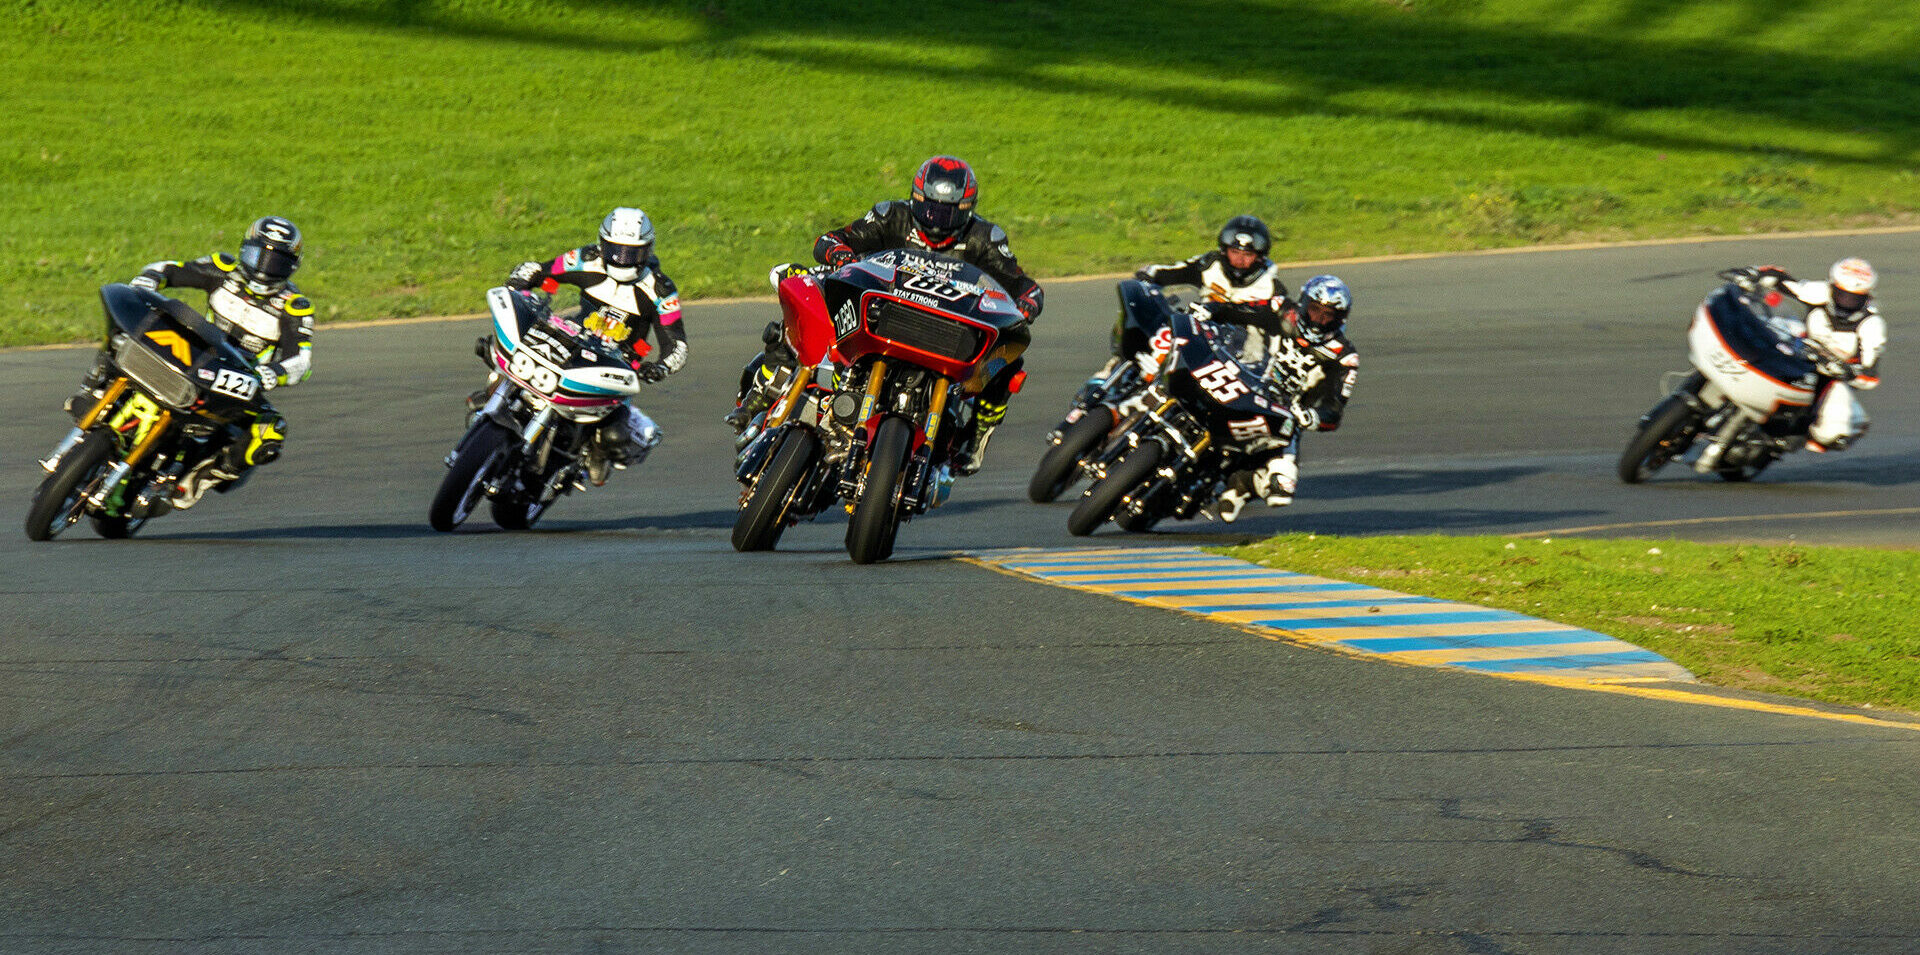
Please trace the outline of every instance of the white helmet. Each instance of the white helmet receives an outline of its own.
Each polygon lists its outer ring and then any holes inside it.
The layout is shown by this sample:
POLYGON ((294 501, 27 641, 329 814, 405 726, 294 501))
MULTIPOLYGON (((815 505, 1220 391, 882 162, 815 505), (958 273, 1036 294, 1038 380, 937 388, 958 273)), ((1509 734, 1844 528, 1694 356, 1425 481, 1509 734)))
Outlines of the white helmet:
POLYGON ((1878 277, 1871 265, 1863 258, 1849 257, 1835 262, 1830 270, 1830 316, 1838 323, 1850 323, 1868 305, 1878 277))
POLYGON ((610 212, 603 221, 599 233, 601 257, 609 275, 618 281, 629 282, 636 279, 649 257, 654 239, 654 227, 644 211, 630 207, 619 207, 610 212))

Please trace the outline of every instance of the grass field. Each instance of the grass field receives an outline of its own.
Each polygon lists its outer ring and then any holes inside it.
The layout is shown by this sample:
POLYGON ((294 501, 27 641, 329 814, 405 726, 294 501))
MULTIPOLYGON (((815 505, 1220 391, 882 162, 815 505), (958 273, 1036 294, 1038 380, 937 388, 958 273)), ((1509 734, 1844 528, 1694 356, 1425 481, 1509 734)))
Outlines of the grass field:
POLYGON ((1107 271, 1198 251, 1225 217, 1250 210, 1276 225, 1279 258, 1478 248, 1558 241, 1914 222, 1920 202, 1920 3, 1915 0, 1265 0, 962 0, 931 6, 878 2, 548 0, 0 0, 8 25, 0 56, 0 345, 85 338, 98 321, 93 290, 152 261, 232 248, 248 220, 269 212, 294 217, 310 237, 303 283, 326 320, 469 312, 512 263, 585 241, 609 206, 639 203, 657 219, 665 265, 690 297, 760 292, 768 265, 806 255, 812 236, 904 191, 914 166, 932 152, 961 154, 983 177, 983 214, 1006 226, 1025 265, 1041 277, 1107 271))
POLYGON ((1639 540, 1517 540, 1495 537, 1352 538, 1287 535, 1227 552, 1245 560, 1423 595, 1505 609, 1601 632, 1660 653, 1714 685, 1920 713, 1920 636, 1911 623, 1920 617, 1920 600, 1911 583, 1920 576, 1920 553, 1853 548, 1767 547, 1639 540))

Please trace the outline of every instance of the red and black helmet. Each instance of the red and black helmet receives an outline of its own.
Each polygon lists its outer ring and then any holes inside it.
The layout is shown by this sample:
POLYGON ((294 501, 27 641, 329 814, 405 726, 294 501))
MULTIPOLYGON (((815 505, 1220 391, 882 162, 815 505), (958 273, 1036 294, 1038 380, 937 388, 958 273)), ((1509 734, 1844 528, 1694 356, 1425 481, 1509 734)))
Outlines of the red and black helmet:
POLYGON ((910 206, 915 223, 921 231, 934 240, 945 240, 957 235, 970 224, 977 198, 978 186, 973 171, 967 163, 955 157, 942 155, 930 158, 921 165, 913 180, 910 206))

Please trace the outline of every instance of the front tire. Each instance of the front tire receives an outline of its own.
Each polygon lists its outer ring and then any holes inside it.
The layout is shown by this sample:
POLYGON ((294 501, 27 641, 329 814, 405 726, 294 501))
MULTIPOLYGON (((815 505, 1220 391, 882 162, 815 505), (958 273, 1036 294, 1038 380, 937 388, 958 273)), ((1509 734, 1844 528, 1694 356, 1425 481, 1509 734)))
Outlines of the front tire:
POLYGON ((36 489, 25 520, 25 533, 31 541, 48 541, 77 522, 84 513, 87 495, 117 452, 117 443, 107 431, 97 430, 91 432, 62 458, 55 470, 36 489))
POLYGON ((1670 395, 1654 408, 1647 423, 1628 444, 1618 463, 1618 476, 1624 483, 1637 484, 1646 480, 1672 460, 1685 453, 1692 443, 1699 418, 1690 403, 1680 395, 1670 395))
POLYGON ((1036 503, 1047 503, 1054 500, 1074 483, 1083 456, 1099 444, 1110 431, 1113 420, 1113 412, 1104 405, 1090 410, 1085 415, 1062 430, 1060 442, 1050 448, 1042 457, 1030 482, 1028 491, 1030 500, 1036 503))
POLYGON ((887 416, 880 423, 868 458, 867 473, 848 528, 846 543, 849 554, 855 563, 864 564, 885 560, 891 555, 899 521, 897 498, 901 473, 911 449, 912 431, 902 419, 887 416))
POLYGON ((731 544, 740 552, 769 550, 775 547, 786 526, 786 517, 800 487, 819 455, 820 442, 812 433, 798 427, 790 429, 781 437, 770 462, 755 479, 749 498, 736 519, 731 544))
POLYGON ((1158 469, 1163 450, 1158 442, 1146 441, 1133 449, 1110 469, 1106 477, 1090 488, 1069 517, 1067 525, 1072 536, 1087 536, 1106 522, 1119 506, 1125 495, 1143 485, 1158 469))
POLYGON ((517 437, 490 419, 484 419, 476 424, 463 443, 434 497, 429 510, 429 522, 436 531, 451 532, 469 517, 484 494, 485 484, 508 453, 509 442, 517 437))

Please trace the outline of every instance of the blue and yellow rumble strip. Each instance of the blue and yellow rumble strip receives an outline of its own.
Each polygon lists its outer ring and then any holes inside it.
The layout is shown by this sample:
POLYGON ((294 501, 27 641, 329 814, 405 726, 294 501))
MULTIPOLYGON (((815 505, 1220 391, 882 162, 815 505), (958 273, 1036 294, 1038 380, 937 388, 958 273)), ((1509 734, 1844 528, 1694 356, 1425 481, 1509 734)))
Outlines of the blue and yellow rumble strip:
POLYGON ((1567 683, 1693 681, 1693 674, 1662 656, 1603 634, 1511 612, 1399 593, 1364 585, 1273 569, 1187 547, 1062 550, 1020 549, 973 553, 972 558, 985 565, 1059 585, 1208 617, 1270 638, 1418 665, 1450 666, 1490 674, 1567 683))

